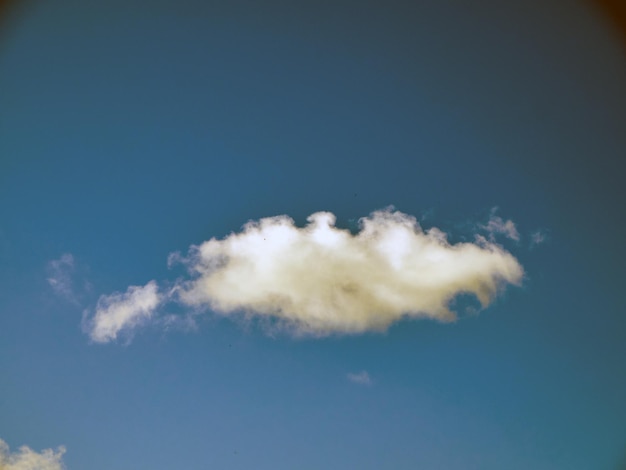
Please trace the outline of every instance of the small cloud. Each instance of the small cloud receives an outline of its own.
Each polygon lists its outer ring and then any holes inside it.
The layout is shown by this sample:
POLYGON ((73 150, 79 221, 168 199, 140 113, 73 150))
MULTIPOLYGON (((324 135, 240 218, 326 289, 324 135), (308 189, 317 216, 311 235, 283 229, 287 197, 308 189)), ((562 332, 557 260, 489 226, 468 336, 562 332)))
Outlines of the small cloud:
POLYGON ((368 386, 372 384, 372 381, 367 371, 360 371, 362 372, 354 373, 348 373, 347 375, 347 379, 352 382, 361 385, 368 385, 368 386))
POLYGON ((0 470, 62 470, 65 468, 62 461, 62 457, 65 452, 65 448, 61 446, 56 451, 52 449, 45 449, 39 453, 26 446, 22 446, 16 451, 11 452, 7 443, 0 438, 0 470))
POLYGON ((161 302, 162 298, 158 291, 158 287, 155 281, 151 281, 144 286, 130 286, 125 293, 116 293, 106 296, 101 296, 97 304, 95 315, 91 318, 86 317, 83 325, 93 341, 100 343, 105 343, 116 339, 119 332, 123 330, 130 332, 135 327, 151 319, 157 307, 161 302))
POLYGON ((531 239, 531 243, 530 246, 533 247, 537 245, 541 244, 547 241, 548 236, 546 232, 542 230, 537 230, 530 235, 531 239))
POLYGON ((513 221, 511 220, 505 220, 500 217, 495 215, 497 208, 492 208, 491 215, 487 225, 480 225, 480 227, 488 233, 491 242, 495 242, 495 236, 499 234, 517 242, 520 240, 520 235, 513 221))
POLYGON ((80 306, 85 295, 91 292, 92 287, 85 275, 85 267, 76 262, 75 257, 70 253, 65 253, 60 258, 48 262, 46 269, 48 276, 46 280, 56 295, 68 302, 80 306))
POLYGON ((78 304, 77 296, 74 289, 73 276, 75 269, 75 263, 73 255, 69 253, 65 253, 60 258, 49 262, 47 268, 49 276, 46 280, 56 294, 64 299, 73 303, 78 304))

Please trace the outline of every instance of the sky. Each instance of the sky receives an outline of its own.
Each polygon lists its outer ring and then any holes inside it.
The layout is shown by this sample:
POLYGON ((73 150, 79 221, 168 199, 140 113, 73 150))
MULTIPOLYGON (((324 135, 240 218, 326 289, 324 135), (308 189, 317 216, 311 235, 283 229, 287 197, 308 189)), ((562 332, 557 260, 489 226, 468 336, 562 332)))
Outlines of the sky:
POLYGON ((0 26, 0 467, 4 470, 245 469, 621 469, 626 465, 626 323, 623 307, 626 225, 623 215, 626 131, 626 52, 621 31, 593 4, 552 0, 368 2, 69 1, 31 1, 14 4, 0 26))

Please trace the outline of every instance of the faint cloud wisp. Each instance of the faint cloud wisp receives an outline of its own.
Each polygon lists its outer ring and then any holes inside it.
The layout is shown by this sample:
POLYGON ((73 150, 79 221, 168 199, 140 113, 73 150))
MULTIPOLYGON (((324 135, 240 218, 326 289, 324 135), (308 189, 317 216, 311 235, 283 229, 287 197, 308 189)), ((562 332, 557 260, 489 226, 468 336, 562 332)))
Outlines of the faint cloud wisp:
POLYGON ((500 217, 495 215, 497 208, 493 208, 488 223, 484 225, 479 226, 488 233, 490 242, 495 242, 495 235, 502 235, 509 239, 519 242, 521 238, 516 226, 512 220, 505 220, 500 217))
POLYGON ((363 371, 356 373, 347 373, 347 379, 351 382, 356 384, 369 386, 373 384, 371 377, 367 371, 363 371))
POLYGON ((531 234, 531 248, 535 246, 543 243, 546 242, 548 237, 546 232, 543 230, 537 230, 531 234))
POLYGON ((61 297, 73 303, 78 304, 77 296, 74 290, 72 276, 75 269, 75 263, 73 255, 69 253, 65 253, 60 258, 49 262, 47 268, 49 275, 47 281, 55 293, 61 297))

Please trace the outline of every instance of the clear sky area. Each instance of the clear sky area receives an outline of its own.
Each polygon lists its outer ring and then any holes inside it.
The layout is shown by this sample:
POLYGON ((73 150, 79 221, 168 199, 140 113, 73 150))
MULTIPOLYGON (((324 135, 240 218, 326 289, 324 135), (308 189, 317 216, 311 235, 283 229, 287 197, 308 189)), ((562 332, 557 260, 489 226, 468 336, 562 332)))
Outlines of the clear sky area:
POLYGON ((3 470, 406 469, 620 470, 626 468, 626 318, 624 314, 626 127, 626 51, 623 33, 594 4, 553 0, 372 2, 61 0, 15 2, 0 23, 0 466, 3 470))

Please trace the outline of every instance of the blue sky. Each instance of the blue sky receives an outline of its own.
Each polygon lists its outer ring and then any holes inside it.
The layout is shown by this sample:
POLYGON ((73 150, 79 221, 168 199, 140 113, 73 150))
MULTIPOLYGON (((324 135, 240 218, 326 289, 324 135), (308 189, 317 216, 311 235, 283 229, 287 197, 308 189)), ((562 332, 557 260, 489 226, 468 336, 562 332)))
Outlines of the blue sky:
MULTIPOLYGON (((626 143, 626 52, 606 20, 586 3, 529 0, 469 6, 464 2, 309 3, 277 2, 78 2, 26 2, 4 23, 0 43, 0 434, 0 456, 23 468, 23 444, 55 470, 59 465, 43 449, 67 449, 58 459, 69 469, 314 469, 327 468, 563 469, 616 468, 626 457, 626 321, 623 315, 624 235, 622 174, 626 143), (283 277, 254 277, 226 266, 217 271, 249 290, 234 301, 214 273, 187 273, 210 262, 188 250, 214 238, 223 257, 239 260, 227 241, 245 237, 244 223, 281 215, 292 217, 294 233, 306 234, 307 216, 322 211, 332 212, 350 247, 297 261, 300 252, 279 249, 270 260, 283 277), (368 240, 358 243, 359 219, 394 213, 389 206, 420 224, 414 243, 441 250, 444 259, 415 272, 409 269, 425 259, 412 250, 403 253, 408 277, 370 279, 387 268, 369 261, 354 266, 343 258, 351 253, 372 253, 368 240), (127 308, 127 322, 101 336, 94 335, 96 318, 118 318, 131 286, 142 288, 154 279, 160 301, 147 309, 127 308), (406 318, 396 302, 374 304, 363 295, 405 284, 421 289, 416 299, 405 289, 393 294, 422 313, 406 318), (350 279, 357 294, 332 303, 326 289, 330 275, 350 279), (497 279, 484 310, 472 294, 497 279), (303 303, 269 302, 268 289, 283 296, 300 295, 303 303), (450 299, 457 321, 444 321, 437 307, 450 299), (434 227, 447 234, 448 244, 439 245, 426 235, 434 227), (500 263, 507 255, 523 268, 523 278, 500 263), (310 302, 331 302, 320 321, 310 302), (471 243, 477 261, 460 260, 471 243), (184 261, 168 267, 168 255, 177 252, 184 261), (445 279, 434 289, 423 287, 435 277, 445 279), (179 293, 198 293, 196 305, 179 293)), ((244 264, 267 252, 242 257, 244 264)))

